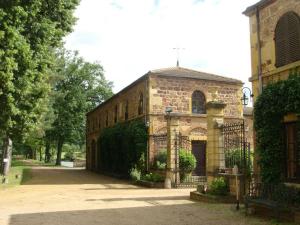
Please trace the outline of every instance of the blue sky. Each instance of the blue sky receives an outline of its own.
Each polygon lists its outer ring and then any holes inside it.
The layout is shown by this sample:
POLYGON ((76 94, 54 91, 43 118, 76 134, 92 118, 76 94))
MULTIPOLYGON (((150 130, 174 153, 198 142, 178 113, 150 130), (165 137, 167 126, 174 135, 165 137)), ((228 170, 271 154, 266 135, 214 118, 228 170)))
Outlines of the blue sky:
POLYGON ((76 12, 78 20, 73 32, 65 40, 67 49, 76 50, 88 61, 98 61, 103 65, 107 79, 114 81, 114 91, 117 92, 150 70, 155 69, 176 66, 176 52, 173 48, 183 48, 180 52, 180 66, 188 68, 236 78, 246 82, 251 75, 250 58, 249 21, 247 17, 242 14, 246 7, 254 4, 259 0, 136 0, 82 0, 76 12))

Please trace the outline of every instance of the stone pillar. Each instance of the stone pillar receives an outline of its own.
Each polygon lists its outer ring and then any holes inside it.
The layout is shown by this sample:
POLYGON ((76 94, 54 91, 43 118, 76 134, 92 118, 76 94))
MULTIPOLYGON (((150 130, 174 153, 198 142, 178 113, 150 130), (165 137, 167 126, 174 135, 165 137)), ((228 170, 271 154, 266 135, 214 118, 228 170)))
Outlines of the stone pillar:
POLYGON ((172 186, 179 182, 179 171, 177 171, 176 164, 179 165, 179 153, 178 149, 179 147, 179 143, 177 143, 178 139, 179 131, 179 117, 173 114, 171 114, 166 116, 167 122, 167 164, 166 179, 170 181, 171 181, 172 186))
POLYGON ((207 143, 206 166, 206 172, 208 184, 210 184, 214 177, 218 171, 224 164, 223 142, 223 138, 221 128, 224 123, 224 109, 226 104, 216 101, 211 101, 206 104, 207 110, 207 143))

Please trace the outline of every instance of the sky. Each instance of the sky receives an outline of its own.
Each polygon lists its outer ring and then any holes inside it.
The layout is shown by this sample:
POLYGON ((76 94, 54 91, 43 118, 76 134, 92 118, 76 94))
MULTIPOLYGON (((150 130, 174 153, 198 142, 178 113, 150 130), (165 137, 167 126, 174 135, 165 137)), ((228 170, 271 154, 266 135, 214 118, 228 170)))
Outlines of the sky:
POLYGON ((174 48, 179 48, 179 62, 182 67, 239 79, 249 86, 248 79, 251 75, 251 71, 249 23, 249 18, 242 14, 246 7, 254 4, 259 0, 125 0, 82 0, 75 13, 78 20, 73 32, 65 38, 65 47, 70 50, 78 50, 80 55, 86 60, 92 62, 98 62, 103 66, 106 78, 114 83, 114 93, 119 91, 146 73, 150 70, 176 66, 177 52, 174 48))

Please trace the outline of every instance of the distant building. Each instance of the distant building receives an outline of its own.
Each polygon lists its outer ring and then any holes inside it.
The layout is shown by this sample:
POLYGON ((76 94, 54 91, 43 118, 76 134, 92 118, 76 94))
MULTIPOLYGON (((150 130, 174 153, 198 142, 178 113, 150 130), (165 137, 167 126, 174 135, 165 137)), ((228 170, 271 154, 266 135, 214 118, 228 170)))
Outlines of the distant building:
MULTIPOLYGON (((225 121, 231 122, 243 119, 243 108, 241 101, 242 94, 241 90, 243 83, 239 80, 178 67, 171 68, 161 69, 150 71, 87 114, 87 168, 91 170, 98 170, 99 166, 97 160, 97 140, 103 129, 107 127, 113 126, 117 123, 142 118, 149 125, 148 164, 152 162, 158 150, 154 147, 153 135, 158 134, 166 134, 167 130, 165 116, 165 111, 166 107, 171 107, 174 113, 180 114, 180 134, 190 137, 191 143, 190 148, 197 159, 199 166, 195 172, 198 175, 205 175, 207 129, 206 106, 206 102, 214 100, 220 100, 227 104, 225 111, 225 121)), ((250 112, 245 112, 249 116, 250 112)))

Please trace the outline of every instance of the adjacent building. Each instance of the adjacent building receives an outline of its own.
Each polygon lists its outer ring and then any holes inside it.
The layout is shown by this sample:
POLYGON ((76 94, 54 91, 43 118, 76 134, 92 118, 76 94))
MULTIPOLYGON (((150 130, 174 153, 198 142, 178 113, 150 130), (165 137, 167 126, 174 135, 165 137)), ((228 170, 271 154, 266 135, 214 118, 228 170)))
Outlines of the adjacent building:
MULTIPOLYGON (((256 4, 247 8, 244 13, 250 18, 251 57, 252 61, 252 75, 250 79, 253 88, 254 98, 260 95, 261 91, 267 84, 281 80, 287 79, 292 70, 297 70, 300 66, 300 0, 261 0, 256 4)), ((285 126, 286 135, 285 139, 286 143, 286 179, 300 179, 300 146, 298 146, 299 140, 299 132, 296 124, 300 117, 295 114, 291 114, 281 119, 285 126)), ((259 171, 257 166, 256 172, 259 171)))

